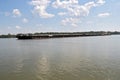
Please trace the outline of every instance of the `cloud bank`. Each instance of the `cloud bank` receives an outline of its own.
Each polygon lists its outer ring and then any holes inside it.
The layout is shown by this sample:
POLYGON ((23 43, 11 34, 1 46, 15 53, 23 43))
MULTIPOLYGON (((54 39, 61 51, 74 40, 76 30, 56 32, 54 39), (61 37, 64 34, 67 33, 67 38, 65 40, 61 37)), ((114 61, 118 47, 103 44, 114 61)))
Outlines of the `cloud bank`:
MULTIPOLYGON (((68 24, 72 26, 77 26, 77 25, 79 22, 81 17, 88 16, 90 12, 91 9, 95 7, 98 7, 104 4, 105 4, 105 0, 103 0, 91 1, 84 4, 80 5, 80 1, 79 3, 80 0, 57 0, 53 1, 49 0, 33 0, 29 3, 33 6, 33 9, 34 13, 38 14, 41 18, 51 18, 55 16, 54 14, 49 13, 46 11, 49 6, 58 10, 59 10, 59 9, 64 11, 56 13, 60 16, 64 16, 64 19, 60 22, 64 25, 67 25, 68 24)), ((103 14, 101 15, 103 16, 107 15, 106 16, 110 14, 103 14)))

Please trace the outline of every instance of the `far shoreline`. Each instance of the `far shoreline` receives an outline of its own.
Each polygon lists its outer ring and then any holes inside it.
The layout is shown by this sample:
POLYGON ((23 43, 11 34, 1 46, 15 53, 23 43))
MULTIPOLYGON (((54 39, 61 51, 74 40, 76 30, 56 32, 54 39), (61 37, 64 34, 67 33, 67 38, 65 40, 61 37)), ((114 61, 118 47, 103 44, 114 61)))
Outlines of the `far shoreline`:
POLYGON ((80 37, 95 36, 100 36, 115 35, 120 35, 120 32, 118 31, 89 31, 87 32, 43 32, 37 33, 39 32, 35 33, 26 33, 12 34, 8 33, 10 34, 4 34, 0 35, 0 38, 10 38, 25 39, 37 39, 52 38, 56 38, 71 37, 80 37))

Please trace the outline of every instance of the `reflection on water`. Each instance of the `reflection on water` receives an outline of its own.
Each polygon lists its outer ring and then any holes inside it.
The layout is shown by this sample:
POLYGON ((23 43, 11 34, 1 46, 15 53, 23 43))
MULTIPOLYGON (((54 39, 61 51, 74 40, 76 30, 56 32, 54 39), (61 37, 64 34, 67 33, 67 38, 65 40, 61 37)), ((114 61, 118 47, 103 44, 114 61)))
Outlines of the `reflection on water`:
POLYGON ((37 66, 36 71, 36 77, 41 80, 45 80, 43 79, 47 76, 45 75, 50 75, 49 72, 49 65, 48 60, 46 56, 41 56, 43 57, 39 57, 39 59, 36 66, 37 66), (41 77, 41 75, 42 75, 42 76, 41 77))
POLYGON ((0 39, 0 80, 119 80, 120 78, 119 73, 120 75, 120 48, 119 50, 120 46, 119 39, 120 41, 120 36, 106 36, 102 37, 88 37, 68 38, 51 39, 35 40, 26 40, 6 39, 0 39))

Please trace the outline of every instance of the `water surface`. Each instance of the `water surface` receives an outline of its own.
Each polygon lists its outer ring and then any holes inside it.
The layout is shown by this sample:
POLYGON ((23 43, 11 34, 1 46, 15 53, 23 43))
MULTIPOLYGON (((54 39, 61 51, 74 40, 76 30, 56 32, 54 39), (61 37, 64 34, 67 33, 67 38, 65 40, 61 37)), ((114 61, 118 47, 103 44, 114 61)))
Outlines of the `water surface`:
POLYGON ((120 36, 101 36, 97 37, 84 37, 64 38, 47 39, 35 40, 27 40, 7 39, 0 39, 0 80, 119 80, 120 78, 120 36))

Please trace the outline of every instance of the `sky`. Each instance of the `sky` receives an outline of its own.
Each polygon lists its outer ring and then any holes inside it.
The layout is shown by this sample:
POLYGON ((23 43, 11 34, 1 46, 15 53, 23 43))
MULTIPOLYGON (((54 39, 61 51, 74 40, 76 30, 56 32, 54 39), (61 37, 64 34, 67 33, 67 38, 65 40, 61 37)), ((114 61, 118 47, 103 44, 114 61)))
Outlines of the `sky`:
POLYGON ((120 0, 0 0, 0 34, 4 34, 13 33, 13 34, 20 33, 25 33, 44 32, 70 32, 97 31, 120 31, 120 0))

